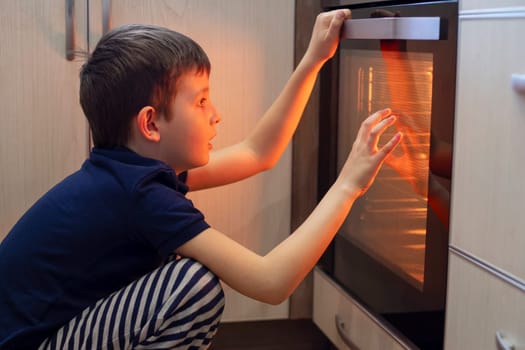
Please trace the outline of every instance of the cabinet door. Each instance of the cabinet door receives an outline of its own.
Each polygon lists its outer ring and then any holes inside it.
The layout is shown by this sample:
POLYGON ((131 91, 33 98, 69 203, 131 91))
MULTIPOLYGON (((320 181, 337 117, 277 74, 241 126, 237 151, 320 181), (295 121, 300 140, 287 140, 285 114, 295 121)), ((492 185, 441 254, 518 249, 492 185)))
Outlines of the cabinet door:
MULTIPOLYGON (((0 15, 0 104, 2 108, 0 135, 0 240, 4 238, 12 226, 32 203, 53 185, 80 166, 87 154, 87 126, 78 101, 78 73, 83 59, 66 60, 65 31, 66 0, 31 1, 2 0, 0 15)), ((78 1, 75 11, 77 51, 86 47, 85 33, 78 28, 86 28, 85 3, 78 1)))
MULTIPOLYGON (((214 141, 214 147, 221 147, 237 142, 250 132, 284 85, 293 68, 294 0, 194 0, 190 1, 170 0, 111 0, 111 26, 115 27, 127 23, 143 23, 161 25, 186 34, 198 42, 208 54, 212 64, 210 80, 211 98, 222 115, 222 120, 217 128, 218 134, 214 141)), ((196 206, 202 210, 211 225, 260 254, 267 252, 290 234, 291 176, 291 152, 289 148, 277 166, 270 171, 230 186, 189 194, 196 206)), ((223 321, 235 321, 255 319, 275 319, 288 317, 288 302, 275 306, 269 306, 246 298, 225 287, 227 301, 223 321)), ((90 1, 90 24, 93 40, 90 46, 94 47, 100 36, 103 1, 90 1)))
POLYGON ((449 265, 449 283, 447 299, 447 315, 445 337, 445 350, 465 349, 490 350, 500 349, 497 345, 496 333, 499 333, 504 340, 515 346, 516 350, 525 348, 525 293, 519 288, 508 283, 485 270, 454 254, 450 254, 449 265))
POLYGON ((498 3, 485 0, 466 0, 461 2, 460 25, 453 188, 446 319, 445 349, 497 349, 497 333, 517 349, 525 347, 525 297, 523 281, 525 277, 525 238, 523 231, 525 220, 522 211, 525 188, 522 183, 525 173, 525 144, 523 136, 525 129, 525 95, 512 90, 511 77, 513 73, 525 73, 524 57, 525 53, 520 36, 525 29, 525 10, 516 8, 487 9, 488 6, 505 6, 518 1, 506 0, 498 3))
POLYGON ((460 28, 455 143, 451 227, 451 244, 525 281, 525 245, 523 203, 525 196, 525 94, 514 91, 511 86, 512 73, 525 74, 525 48, 521 34, 525 32, 525 11, 503 16, 496 12, 484 12, 478 16, 460 17, 460 28))

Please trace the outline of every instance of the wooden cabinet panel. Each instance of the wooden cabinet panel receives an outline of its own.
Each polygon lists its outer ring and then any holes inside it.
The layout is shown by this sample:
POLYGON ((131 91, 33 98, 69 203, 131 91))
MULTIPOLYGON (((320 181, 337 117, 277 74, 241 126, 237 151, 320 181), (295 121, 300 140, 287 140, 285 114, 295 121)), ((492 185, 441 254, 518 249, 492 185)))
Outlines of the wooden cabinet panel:
POLYGON ((325 274, 318 267, 314 271, 314 292, 313 321, 331 341, 338 349, 371 349, 394 350, 408 349, 408 346, 404 344, 398 339, 384 329, 354 300, 347 294, 325 274), (337 329, 337 321, 343 327, 342 332, 350 341, 351 347, 343 339, 337 329))
MULTIPOLYGON (((210 80, 211 98, 222 115, 222 120, 217 128, 218 134, 214 141, 214 147, 221 147, 237 142, 251 131, 259 119, 277 96, 293 70, 294 26, 294 0, 259 0, 255 1, 235 0, 194 0, 190 1, 168 0, 111 0, 111 22, 113 27, 127 23, 143 23, 161 25, 186 34, 198 42, 208 54, 212 64, 210 80)), ((203 211, 211 225, 260 254, 266 253, 290 234, 291 178, 291 149, 288 149, 276 167, 270 171, 238 183, 215 189, 189 194, 196 206, 203 211)), ((233 321, 288 318, 288 302, 273 306, 254 301, 226 288, 227 302, 222 321, 233 321)), ((93 48, 100 37, 102 16, 92 16, 90 26, 93 31, 91 46, 93 48)), ((101 1, 91 1, 90 14, 102 13, 101 1)))
POLYGON ((525 265, 523 228, 525 219, 521 212, 525 190, 523 183, 525 172, 525 137, 525 95, 514 91, 511 86, 512 73, 525 74, 525 52, 520 36, 525 30, 525 7, 510 7, 523 5, 523 1, 464 0, 460 2, 459 52, 456 109, 456 117, 451 226, 445 340, 445 349, 497 349, 496 332, 501 332, 517 349, 525 346, 525 295, 524 291, 525 265))
POLYGON ((515 92, 511 87, 511 74, 516 73, 525 74, 525 46, 521 44, 521 37, 525 30, 525 15, 516 18, 464 19, 460 23, 458 74, 454 164, 453 169, 454 175, 452 201, 451 232, 451 244, 476 256, 520 278, 525 281, 525 233, 525 216, 522 211, 525 194, 525 136, 525 95, 515 92))
MULTIPOLYGON (((0 132, 0 241, 6 235, 12 226, 34 201, 53 185, 78 168, 86 157, 88 149, 88 138, 87 125, 78 101, 79 70, 84 58, 80 56, 73 61, 66 61, 65 34, 65 0, 31 1, 6 0, 1 2, 0 27, 0 102, 2 109, 2 125, 0 132)), ((86 12, 85 3, 78 1, 76 8, 76 50, 86 50, 86 12)))
POLYGON ((492 350, 499 349, 496 345, 496 332, 501 332, 510 343, 515 345, 515 349, 525 349, 525 292, 456 255, 452 252, 449 257, 449 267, 447 305, 447 316, 445 336, 445 349, 463 349, 492 350))

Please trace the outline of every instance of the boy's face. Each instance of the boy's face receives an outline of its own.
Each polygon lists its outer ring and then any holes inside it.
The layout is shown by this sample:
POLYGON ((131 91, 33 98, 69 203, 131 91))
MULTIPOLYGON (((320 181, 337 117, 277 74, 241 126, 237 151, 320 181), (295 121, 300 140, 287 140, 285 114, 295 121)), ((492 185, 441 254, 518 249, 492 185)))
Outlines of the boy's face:
POLYGON ((215 125, 220 121, 220 116, 211 102, 209 92, 209 77, 207 73, 198 74, 193 70, 180 77, 178 82, 176 95, 169 106, 170 118, 162 118, 159 122, 161 159, 174 168, 177 173, 207 164, 209 159, 209 153, 212 147, 211 141, 216 135, 215 125))

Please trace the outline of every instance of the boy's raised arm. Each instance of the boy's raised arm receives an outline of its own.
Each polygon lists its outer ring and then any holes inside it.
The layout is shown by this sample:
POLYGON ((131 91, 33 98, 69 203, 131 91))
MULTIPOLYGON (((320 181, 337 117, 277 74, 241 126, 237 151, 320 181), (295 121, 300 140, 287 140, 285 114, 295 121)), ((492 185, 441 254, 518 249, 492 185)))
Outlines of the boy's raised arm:
POLYGON ((341 25, 350 15, 350 11, 346 9, 332 11, 319 14, 314 25, 308 49, 281 92, 274 102, 259 121, 254 129, 242 142, 223 149, 211 152, 209 163, 202 167, 190 170, 188 174, 187 183, 191 191, 227 184, 238 181, 273 167, 280 158, 290 141, 299 122, 316 80, 318 74, 323 64, 333 56, 339 43, 341 25))
POLYGON ((400 142, 401 134, 397 134, 380 149, 376 146, 382 132, 395 121, 389 109, 375 113, 363 122, 351 152, 337 179, 319 204, 301 226, 285 240, 264 256, 260 256, 250 251, 223 234, 211 228, 204 231, 177 249, 178 254, 196 259, 206 266, 232 288, 249 297, 268 303, 277 304, 285 300, 295 289, 300 282, 313 267, 325 250, 348 214, 355 200, 368 189, 385 159, 400 142))

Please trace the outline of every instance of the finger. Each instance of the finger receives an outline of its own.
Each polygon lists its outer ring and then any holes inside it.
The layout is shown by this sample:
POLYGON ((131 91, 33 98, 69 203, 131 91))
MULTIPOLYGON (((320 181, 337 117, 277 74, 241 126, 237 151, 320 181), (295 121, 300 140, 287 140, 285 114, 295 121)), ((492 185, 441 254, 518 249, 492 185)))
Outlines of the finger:
POLYGON ((370 149, 376 149, 380 138, 384 131, 391 126, 396 122, 397 118, 395 115, 389 115, 387 118, 380 120, 377 124, 373 126, 368 140, 370 149))
POLYGON ((342 16, 343 19, 349 19, 351 16, 351 11, 348 9, 339 9, 331 11, 335 16, 342 16))
POLYGON ((392 112, 390 108, 388 108, 381 110, 377 111, 366 118, 362 123, 360 128, 358 132, 357 139, 365 143, 369 138, 370 133, 373 127, 382 120, 390 116, 392 112))
POLYGON ((330 18, 330 24, 328 25, 328 29, 326 33, 326 38, 334 38, 339 37, 339 33, 344 20, 342 14, 336 13, 330 18))
POLYGON ((380 159, 381 162, 385 160, 393 151, 399 144, 403 138, 403 134, 401 132, 397 132, 383 147, 381 147, 376 154, 381 160, 380 159))
POLYGON ((392 115, 392 110, 389 108, 385 108, 385 109, 377 111, 367 118, 368 119, 370 120, 370 128, 371 128, 382 120, 392 115))
POLYGON ((341 9, 343 10, 336 10, 332 11, 330 24, 328 28, 328 36, 331 37, 338 37, 341 30, 341 26, 342 26, 344 21, 349 18, 351 13, 350 10, 346 9, 341 9))

